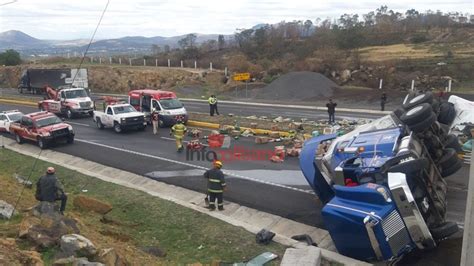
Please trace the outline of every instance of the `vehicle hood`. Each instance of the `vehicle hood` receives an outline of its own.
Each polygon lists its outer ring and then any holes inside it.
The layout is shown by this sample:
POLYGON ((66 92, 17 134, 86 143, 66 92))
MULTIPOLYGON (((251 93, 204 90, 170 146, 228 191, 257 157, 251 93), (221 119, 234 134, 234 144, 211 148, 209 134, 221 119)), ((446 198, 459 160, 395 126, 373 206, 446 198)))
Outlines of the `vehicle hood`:
POLYGON ((182 108, 174 109, 168 109, 162 110, 158 113, 160 114, 165 115, 183 115, 187 113, 186 109, 183 106, 182 108))
POLYGON ((88 102, 92 102, 91 98, 89 97, 79 97, 81 98, 66 99, 66 103, 73 103, 88 102))
POLYGON ((66 128, 67 128, 71 125, 64 123, 60 123, 56 124, 43 127, 37 129, 38 133, 49 132, 66 128))
POLYGON ((116 118, 125 118, 132 117, 143 116, 143 113, 139 112, 131 112, 127 113, 119 114, 115 115, 116 118))

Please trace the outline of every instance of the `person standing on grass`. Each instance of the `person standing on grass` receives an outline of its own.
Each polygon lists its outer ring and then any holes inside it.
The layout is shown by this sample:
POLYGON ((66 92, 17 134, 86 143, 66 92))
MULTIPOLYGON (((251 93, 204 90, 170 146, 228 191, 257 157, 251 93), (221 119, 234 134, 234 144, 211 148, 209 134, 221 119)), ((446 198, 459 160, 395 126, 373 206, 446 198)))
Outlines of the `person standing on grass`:
POLYGON ((210 116, 214 116, 214 114, 215 112, 218 116, 219 114, 217 106, 217 99, 215 95, 211 95, 208 100, 210 108, 210 116))
POLYGON ((215 210, 215 201, 217 198, 218 208, 220 211, 224 210, 223 203, 223 194, 227 189, 225 181, 224 174, 221 169, 223 165, 221 161, 217 160, 213 164, 213 169, 208 170, 204 173, 204 177, 208 180, 209 210, 215 210))
POLYGON ((330 124, 335 122, 335 109, 337 105, 337 103, 333 102, 332 99, 329 99, 329 101, 326 105, 329 116, 329 122, 330 124))
POLYGON ((151 115, 151 118, 153 130, 153 134, 156 135, 158 133, 159 123, 159 115, 157 110, 155 109, 153 109, 153 111, 151 115))
POLYGON ((387 98, 386 93, 382 93, 381 100, 381 104, 380 102, 381 106, 381 111, 384 111, 385 109, 385 105, 387 101, 387 98))
POLYGON ((51 167, 47 167, 46 175, 43 176, 37 181, 36 188, 35 198, 39 201, 43 201, 55 203, 54 202, 60 199, 61 203, 60 208, 60 212, 63 216, 67 201, 67 196, 65 192, 63 186, 55 174, 55 168, 51 167))

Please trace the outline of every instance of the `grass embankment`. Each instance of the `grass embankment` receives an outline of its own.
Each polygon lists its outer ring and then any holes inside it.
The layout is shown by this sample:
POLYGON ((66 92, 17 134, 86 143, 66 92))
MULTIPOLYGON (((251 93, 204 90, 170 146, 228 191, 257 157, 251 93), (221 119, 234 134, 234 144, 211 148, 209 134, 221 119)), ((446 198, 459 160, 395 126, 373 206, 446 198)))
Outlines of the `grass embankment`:
MULTIPOLYGON (((178 264, 182 265, 196 262, 208 264, 214 261, 235 262, 247 260, 265 251, 270 251, 282 257, 285 247, 276 243, 265 246, 256 244, 254 235, 241 228, 232 226, 219 220, 168 201, 151 196, 143 192, 113 184, 55 165, 57 175, 63 183, 69 195, 68 205, 66 211, 67 216, 77 219, 81 233, 88 238, 100 248, 114 248, 134 265, 178 264), (72 204, 74 197, 81 194, 107 202, 113 205, 113 210, 106 215, 107 223, 101 222, 102 215, 75 209, 72 204), (156 246, 166 251, 166 258, 156 258, 139 250, 144 246, 156 246)), ((12 176, 16 173, 26 177, 31 174, 31 180, 34 184, 50 163, 4 149, 0 149, 0 198, 14 205, 22 188, 12 176)), ((8 222, 0 221, 0 237, 16 237, 21 217, 17 217, 8 222)), ((35 205, 34 190, 25 189, 19 202, 18 209, 23 210, 35 205)), ((55 250, 49 250, 42 254, 47 263, 54 255, 55 250)))

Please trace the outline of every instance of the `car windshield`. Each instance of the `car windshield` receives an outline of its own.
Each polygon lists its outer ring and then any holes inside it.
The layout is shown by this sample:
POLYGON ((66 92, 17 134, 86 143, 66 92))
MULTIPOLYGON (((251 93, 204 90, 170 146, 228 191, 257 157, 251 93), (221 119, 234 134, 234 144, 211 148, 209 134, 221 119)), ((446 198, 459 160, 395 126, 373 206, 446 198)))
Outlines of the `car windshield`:
POLYGON ((135 108, 129 105, 127 106, 123 106, 113 107, 115 115, 116 114, 121 114, 125 113, 136 112, 135 108))
POLYGON ((160 103, 164 110, 165 109, 178 109, 183 107, 182 103, 176 98, 173 98, 169 99, 164 99, 160 100, 160 103))
POLYGON ((78 90, 73 90, 65 91, 65 98, 68 99, 80 98, 84 97, 88 97, 87 93, 82 89, 78 90))
POLYGON ((8 115, 11 121, 15 121, 15 122, 20 120, 23 115, 22 113, 12 113, 14 114, 10 114, 8 115))
POLYGON ((36 121, 36 124, 38 128, 43 127, 60 123, 62 123, 62 121, 59 117, 55 116, 51 116, 49 117, 43 118, 36 121))

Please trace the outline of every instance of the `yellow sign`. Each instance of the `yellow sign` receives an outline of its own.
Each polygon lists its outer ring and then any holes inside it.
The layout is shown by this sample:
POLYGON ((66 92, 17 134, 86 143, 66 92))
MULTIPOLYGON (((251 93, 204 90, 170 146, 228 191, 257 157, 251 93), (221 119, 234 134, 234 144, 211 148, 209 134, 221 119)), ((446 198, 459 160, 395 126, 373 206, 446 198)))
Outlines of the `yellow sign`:
POLYGON ((233 80, 238 81, 242 81, 249 80, 250 78, 250 73, 236 73, 235 75, 234 73, 233 80))

